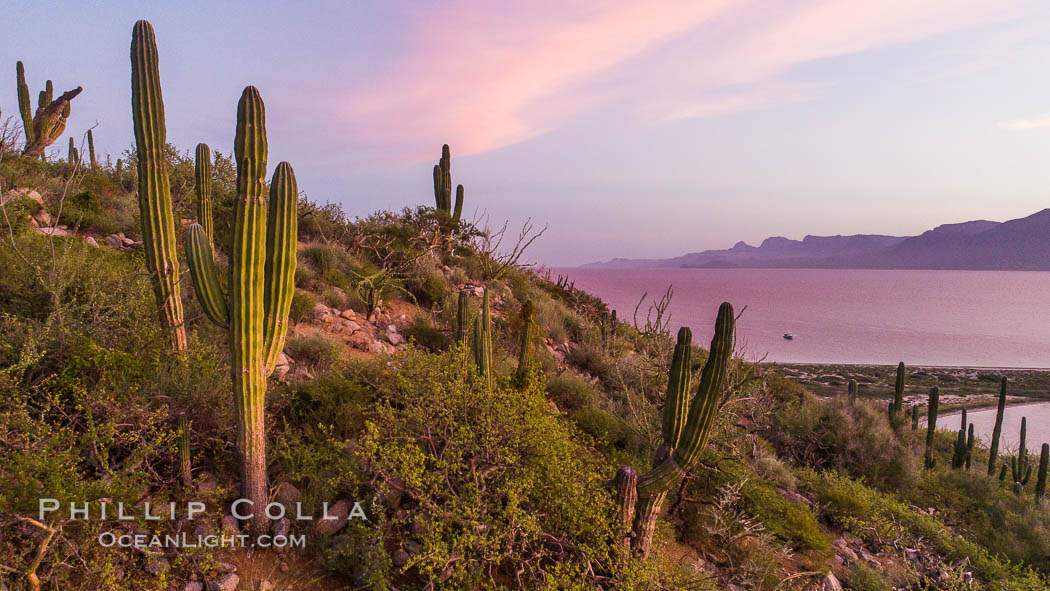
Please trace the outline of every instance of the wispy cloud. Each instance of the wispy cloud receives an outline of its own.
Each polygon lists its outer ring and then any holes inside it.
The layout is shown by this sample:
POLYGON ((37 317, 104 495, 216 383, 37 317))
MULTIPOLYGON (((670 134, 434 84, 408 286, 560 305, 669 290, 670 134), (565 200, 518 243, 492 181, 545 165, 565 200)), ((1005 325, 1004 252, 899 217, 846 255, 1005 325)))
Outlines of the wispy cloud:
POLYGON ((506 4, 463 0, 418 13, 406 27, 405 38, 413 40, 395 67, 351 88, 339 112, 359 135, 393 159, 410 160, 430 155, 437 143, 450 142, 459 155, 486 151, 522 141, 566 123, 588 111, 613 106, 653 122, 710 116, 804 100, 818 92, 822 84, 787 80, 789 69, 802 63, 900 44, 1012 17, 1025 0, 988 3, 981 0, 888 0, 881 2, 826 0, 800 0, 779 5, 751 0, 655 0, 644 3, 623 0, 598 4, 581 0, 536 2, 508 9, 506 4))
POLYGON ((1014 130, 1028 130, 1050 126, 1050 115, 1043 115, 1038 117, 1027 119, 1019 119, 1011 120, 999 123, 999 128, 1014 130))

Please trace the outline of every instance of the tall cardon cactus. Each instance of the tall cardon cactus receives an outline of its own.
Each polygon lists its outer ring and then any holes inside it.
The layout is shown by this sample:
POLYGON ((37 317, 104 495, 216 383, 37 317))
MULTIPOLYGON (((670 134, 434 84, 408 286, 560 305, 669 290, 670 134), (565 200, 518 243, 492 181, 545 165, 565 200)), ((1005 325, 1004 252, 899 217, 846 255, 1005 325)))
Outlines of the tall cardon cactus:
POLYGON ((679 331, 669 377, 662 425, 663 441, 654 458, 653 468, 638 479, 636 508, 633 518, 631 547, 636 555, 646 558, 651 550, 656 523, 668 491, 680 482, 695 465, 710 434, 713 421, 725 383, 734 347, 735 319, 732 306, 724 302, 719 309, 709 355, 702 371, 695 396, 689 401, 691 358, 691 333, 687 327, 679 331))
POLYGON ((465 343, 467 336, 467 327, 469 315, 469 306, 468 295, 466 291, 460 290, 458 294, 456 322, 456 343, 465 343))
POLYGON ((951 466, 953 470, 962 468, 966 461, 967 444, 966 440, 967 420, 967 410, 963 409, 961 415, 961 425, 956 438, 953 448, 953 454, 951 466))
POLYGON ((195 191, 197 199, 196 211, 197 215, 197 221, 202 227, 209 241, 214 245, 213 219, 211 193, 212 189, 212 170, 210 149, 207 144, 199 143, 195 150, 195 191))
POLYGON ((180 290, 174 221, 167 164, 165 157, 166 133, 163 102, 158 65, 158 55, 153 28, 147 21, 141 20, 134 25, 131 46, 132 111, 138 163, 138 196, 145 261, 153 286, 163 327, 168 333, 174 351, 184 351, 187 345, 180 290))
POLYGON ((1000 392, 998 401, 997 412, 990 445, 988 468, 987 472, 989 477, 993 476, 995 472, 997 461, 1004 414, 1006 405, 1007 387, 1007 378, 1002 376, 1000 384, 1000 392))
POLYGON ((298 190, 291 165, 282 161, 274 171, 267 200, 265 180, 267 153, 264 104, 257 90, 249 85, 242 94, 238 106, 234 151, 237 163, 237 194, 232 221, 233 235, 230 252, 229 293, 224 294, 214 266, 210 242, 203 226, 192 224, 187 231, 187 251, 193 284, 206 315, 218 324, 228 327, 231 367, 237 423, 237 448, 240 453, 242 496, 252 501, 257 517, 250 523, 253 535, 264 533, 268 526, 260 510, 267 502, 266 448, 264 415, 266 378, 273 370, 283 347, 293 293, 296 261, 297 213, 298 190))
POLYGON ((18 103, 26 140, 22 154, 26 158, 42 158, 47 147, 54 143, 64 131, 70 112, 70 101, 82 92, 81 86, 66 92, 57 99, 53 99, 53 83, 48 79, 44 90, 38 94, 38 105, 35 115, 32 111, 29 92, 25 79, 24 66, 20 60, 16 65, 16 82, 18 103))
POLYGON ((1019 448, 1017 454, 1011 458, 1010 465, 1011 476, 1014 483, 1023 486, 1027 485, 1031 475, 1032 469, 1029 459, 1026 445, 1027 433, 1027 424, 1026 417, 1022 417, 1020 428, 1020 433, 1019 448))
POLYGON ((457 224, 461 218, 464 195, 463 185, 457 185, 455 192, 455 203, 453 207, 452 194, 452 184, 450 168, 451 161, 449 145, 445 144, 442 148, 442 154, 438 163, 434 166, 433 173, 435 200, 435 208, 449 216, 457 224))
POLYGON ((889 408, 889 413, 891 425, 895 428, 901 424, 901 415, 903 411, 903 397, 905 389, 905 366, 903 362, 900 362, 897 368, 894 386, 894 399, 892 404, 889 408))
POLYGON ((939 388, 935 386, 930 389, 927 411, 927 431, 925 443, 924 466, 927 469, 933 469, 936 464, 936 459, 934 455, 934 440, 935 436, 939 401, 939 388))
POLYGON ((856 402, 857 397, 858 385, 856 379, 850 379, 847 386, 848 402, 849 406, 854 406, 856 402))
POLYGON ((1050 462, 1050 444, 1042 443, 1037 480, 1035 490, 1035 498, 1037 503, 1041 503, 1045 495, 1048 466, 1050 462))
POLYGON ((93 137, 93 133, 90 128, 87 132, 87 140, 89 152, 89 162, 92 169, 97 169, 97 162, 95 150, 93 137))
POLYGON ((920 413, 920 409, 918 405, 913 405, 911 408, 911 429, 914 431, 918 429, 919 425, 920 413))

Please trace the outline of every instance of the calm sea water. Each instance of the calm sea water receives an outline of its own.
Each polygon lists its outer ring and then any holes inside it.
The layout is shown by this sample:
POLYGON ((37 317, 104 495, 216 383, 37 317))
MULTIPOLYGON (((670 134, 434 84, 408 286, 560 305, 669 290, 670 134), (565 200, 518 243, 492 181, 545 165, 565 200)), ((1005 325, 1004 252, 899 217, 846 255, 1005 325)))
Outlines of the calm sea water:
POLYGON ((642 323, 650 300, 661 295, 669 284, 675 287, 670 309, 672 330, 686 324, 693 329, 695 342, 709 343, 718 304, 730 300, 738 312, 746 306, 738 325, 738 345, 752 358, 765 356, 768 361, 806 363, 895 364, 902 360, 911 365, 1037 368, 1050 367, 1050 272, 773 269, 645 269, 641 270, 553 269, 552 274, 568 275, 578 287, 598 295, 616 309, 621 320, 630 322, 638 299, 647 291, 650 297, 637 313, 642 323), (794 333, 794 340, 783 340, 783 333, 794 333))

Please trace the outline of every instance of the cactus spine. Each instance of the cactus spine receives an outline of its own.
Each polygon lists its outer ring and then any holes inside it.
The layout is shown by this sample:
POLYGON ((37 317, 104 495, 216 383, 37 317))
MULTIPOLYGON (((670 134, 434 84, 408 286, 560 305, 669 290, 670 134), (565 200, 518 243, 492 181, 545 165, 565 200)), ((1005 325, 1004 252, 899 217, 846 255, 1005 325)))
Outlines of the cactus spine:
POLYGON ((1006 405, 1007 385, 1007 378, 1002 376, 1000 386, 1000 392, 998 401, 997 412, 989 451, 988 476, 993 476, 997 460, 1003 421, 1004 413, 1006 405))
POLYGON ((467 291, 460 291, 458 295, 456 323, 456 339, 457 343, 464 343, 467 336, 467 327, 469 315, 469 305, 467 291))
POLYGON ((35 114, 31 114, 31 105, 28 87, 25 81, 24 66, 20 60, 16 65, 17 91, 20 115, 23 123, 26 140, 22 155, 28 158, 42 158, 47 147, 54 143, 64 131, 70 112, 70 101, 82 91, 81 86, 63 93, 57 100, 53 100, 53 83, 48 79, 44 90, 38 94, 38 107, 35 114))
POLYGON ((179 463, 180 478, 184 487, 188 488, 192 486, 190 443, 188 418, 183 414, 179 414, 177 420, 179 463))
POLYGON ((1041 449, 1040 459, 1037 480, 1035 490, 1035 498, 1037 503, 1041 503, 1045 495, 1048 466, 1050 462, 1050 444, 1043 443, 1041 449))
MULTIPOLYGON (((650 552, 657 519, 668 491, 685 477, 686 473, 694 466, 709 436, 714 417, 725 382, 734 346, 734 329, 735 319, 732 306, 724 302, 719 309, 709 355, 701 374, 697 391, 685 412, 680 400, 666 401, 664 420, 664 440, 654 458, 653 469, 640 477, 637 488, 638 500, 633 525, 632 550, 644 560, 650 552)), ((679 392, 683 387, 688 389, 687 347, 692 334, 680 331, 668 384, 668 392, 679 392), (674 359, 678 359, 678 371, 674 369, 674 359)))
POLYGON ((523 304, 521 312, 522 332, 519 354, 518 365, 515 379, 519 386, 523 386, 527 382, 528 374, 532 366, 533 360, 533 353, 532 346, 535 336, 535 324, 533 320, 534 306, 532 300, 528 300, 523 304))
POLYGON ((847 389, 848 395, 848 403, 850 406, 854 406, 856 402, 857 396, 858 385, 856 379, 850 379, 848 383, 847 389))
POLYGON ((925 469, 933 469, 936 464, 933 447, 936 428, 937 417, 939 401, 939 389, 935 386, 930 389, 927 411, 927 417, 928 421, 926 438, 925 442, 924 465, 925 469))
POLYGON ((92 169, 97 169, 97 162, 93 138, 93 133, 90 128, 87 132, 87 138, 89 153, 89 162, 92 169))
POLYGON ((961 425, 955 442, 953 448, 953 454, 951 466, 953 470, 962 468, 966 461, 967 441, 966 442, 967 430, 967 411, 963 408, 961 416, 961 425))
MULTIPOLYGON (((187 251, 193 284, 203 308, 211 320, 229 328, 230 355, 237 423, 237 446, 241 462, 242 497, 252 501, 254 507, 266 506, 267 496, 264 403, 267 375, 272 372, 283 346, 294 287, 298 191, 292 167, 286 162, 278 164, 271 181, 268 201, 265 188, 267 145, 265 130, 265 107, 257 90, 250 86, 245 88, 238 104, 237 127, 234 150, 237 163, 237 197, 234 210, 233 239, 231 243, 229 293, 224 295, 214 267, 210 243, 202 225, 192 224, 187 233, 187 251)), ((255 536, 267 530, 267 521, 260 517, 252 521, 252 532, 255 536)))
POLYGON ((163 103, 158 65, 158 55, 153 28, 147 21, 139 20, 134 27, 131 46, 132 84, 132 106, 138 165, 139 189, 138 196, 146 265, 150 275, 158 305, 162 324, 169 334, 173 349, 179 351, 186 350, 186 339, 179 285, 179 270, 176 254, 175 230, 169 181, 164 151, 166 140, 163 103))
POLYGON ((197 199, 197 221, 202 226, 209 241, 214 244, 212 202, 211 200, 212 176, 210 149, 207 144, 199 143, 195 150, 195 191, 197 199))

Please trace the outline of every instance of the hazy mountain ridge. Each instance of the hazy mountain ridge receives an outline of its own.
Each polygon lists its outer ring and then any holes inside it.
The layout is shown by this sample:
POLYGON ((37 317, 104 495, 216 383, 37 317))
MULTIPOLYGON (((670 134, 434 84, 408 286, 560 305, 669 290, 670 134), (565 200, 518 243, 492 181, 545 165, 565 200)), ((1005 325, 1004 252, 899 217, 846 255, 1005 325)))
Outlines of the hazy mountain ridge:
POLYGON ((701 251, 667 259, 614 259, 607 262, 584 265, 588 267, 623 268, 661 267, 690 268, 823 268, 904 269, 1007 270, 1050 270, 1050 209, 1045 209, 1027 217, 1003 222, 980 220, 940 225, 917 236, 903 237, 881 235, 817 236, 807 235, 802 241, 779 237, 766 238, 757 248, 740 241, 729 249, 701 251))

